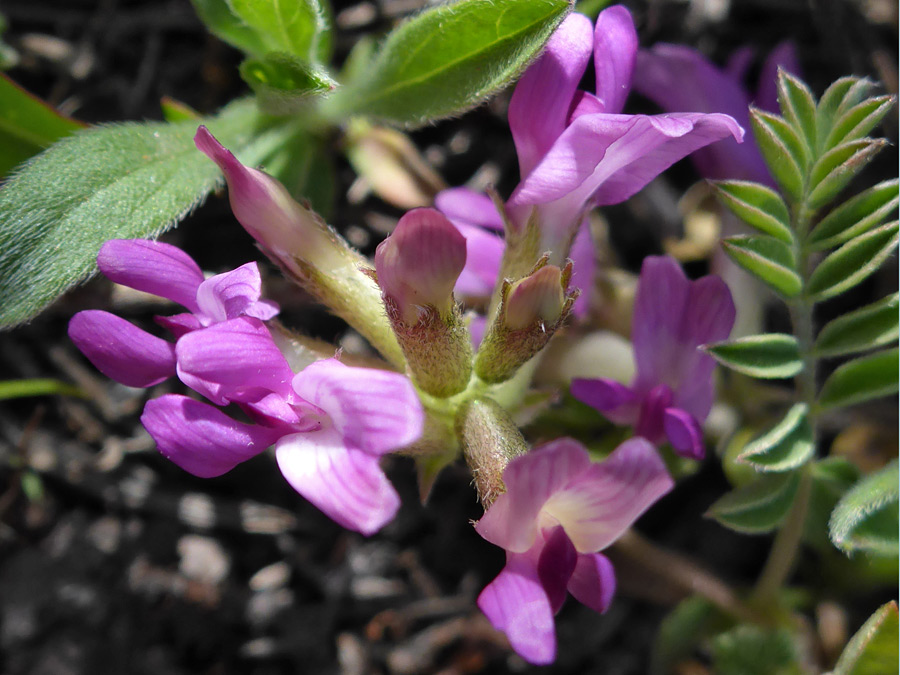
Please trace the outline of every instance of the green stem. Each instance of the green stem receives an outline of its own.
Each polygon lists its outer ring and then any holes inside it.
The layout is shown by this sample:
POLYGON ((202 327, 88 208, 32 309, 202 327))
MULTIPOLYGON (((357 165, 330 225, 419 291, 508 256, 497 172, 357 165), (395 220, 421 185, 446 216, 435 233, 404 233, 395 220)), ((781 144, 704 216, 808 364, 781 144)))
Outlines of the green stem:
MULTIPOLYGON (((807 286, 810 273, 809 251, 806 245, 806 237, 813 214, 804 204, 800 204, 795 212, 794 229, 797 238, 794 245, 794 252, 803 283, 800 295, 791 306, 791 315, 794 333, 798 341, 803 367, 795 379, 797 400, 807 405, 807 415, 812 434, 814 447, 817 442, 817 425, 815 416, 816 386, 817 378, 816 369, 817 363, 813 351, 815 337, 813 321, 813 303, 807 295, 807 286)), ((800 481, 791 509, 778 531, 763 570, 757 582, 754 593, 756 599, 764 604, 772 601, 793 570, 801 544, 807 518, 812 490, 812 466, 808 463, 799 469, 800 481)))

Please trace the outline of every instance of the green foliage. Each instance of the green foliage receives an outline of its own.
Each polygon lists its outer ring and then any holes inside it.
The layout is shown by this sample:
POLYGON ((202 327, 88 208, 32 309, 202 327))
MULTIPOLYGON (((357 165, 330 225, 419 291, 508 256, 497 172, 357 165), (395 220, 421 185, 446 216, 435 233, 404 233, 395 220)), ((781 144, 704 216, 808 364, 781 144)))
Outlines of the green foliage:
POLYGON ((898 350, 894 348, 855 359, 840 366, 827 378, 820 392, 817 403, 821 409, 826 409, 851 405, 897 393, 898 389, 898 350))
POLYGON ((245 60, 240 67, 240 75, 250 86, 257 95, 259 104, 265 112, 275 115, 288 115, 298 112, 312 100, 331 92, 337 84, 322 68, 308 64, 287 52, 271 52, 262 57, 255 57, 245 60))
POLYGON ((794 239, 790 226, 790 216, 787 206, 779 194, 770 188, 760 184, 744 181, 723 181, 715 184, 720 198, 730 210, 752 227, 787 244, 792 244, 794 239))
POLYGON ((45 103, 34 97, 5 76, 0 73, 0 178, 9 173, 13 168, 41 151, 60 138, 67 136, 84 127, 84 125, 60 114, 45 103))
POLYGON ((795 498, 799 484, 799 476, 797 472, 765 474, 755 481, 732 491, 720 498, 711 506, 706 515, 715 519, 721 524, 736 531, 749 534, 759 534, 772 531, 782 522, 790 510, 795 498))
MULTIPOLYGON (((258 36, 266 52, 287 52, 309 63, 326 63, 331 56, 332 43, 330 7, 318 0, 225 0, 227 7, 236 19, 258 36)), ((255 55, 262 56, 262 52, 256 50, 255 55)), ((202 4, 213 4, 207 0, 202 4)), ((225 14, 221 7, 219 13, 225 14)))
POLYGON ((801 403, 795 405, 778 425, 762 436, 746 446, 737 460, 749 463, 761 472, 782 472, 794 469, 805 464, 814 452, 812 430, 807 417, 808 407, 801 403))
POLYGON ((900 319, 898 293, 894 294, 886 298, 832 320, 818 334, 813 352, 818 356, 834 356, 850 354, 894 343, 898 341, 898 323, 900 319))
POLYGON ((792 201, 799 201, 803 196, 804 178, 809 153, 795 129, 783 119, 773 114, 751 108, 751 123, 757 143, 769 168, 779 185, 792 201))
POLYGON ((895 459, 884 469, 863 479, 843 496, 833 511, 829 524, 829 533, 834 545, 848 553, 859 550, 872 554, 896 557, 898 553, 898 531, 900 524, 898 517, 898 500, 900 493, 898 486, 898 460, 895 459))
POLYGON ((717 343, 706 347, 708 351, 717 361, 734 370, 760 379, 776 379, 792 377, 802 370, 803 365, 797 339, 791 335, 781 334, 765 334, 750 336, 731 341, 717 343))
POLYGON ((804 541, 817 549, 834 551, 828 533, 828 522, 837 503, 859 479, 860 471, 854 464, 845 458, 832 456, 813 462, 811 467, 812 481, 809 505, 805 526, 804 541))
POLYGON ((711 602, 702 596, 692 596, 680 602, 663 620, 653 646, 650 672, 655 675, 662 675, 672 672, 675 665, 688 657, 710 627, 719 616, 719 612, 711 602))
POLYGON ((816 268, 810 276, 807 287, 807 293, 814 301, 821 301, 839 295, 860 283, 877 270, 898 245, 898 222, 894 221, 850 240, 823 260, 816 268))
MULTIPOLYGON (((0 311, 0 327, 10 327, 28 320, 65 290, 94 272, 96 254, 103 242, 112 238, 154 237, 170 227, 192 210, 221 179, 218 168, 194 147, 193 138, 198 121, 176 123, 129 123, 88 129, 62 140, 34 159, 0 189, 0 297, 5 298, 0 311)), ((219 116, 203 120, 224 144, 236 150, 246 163, 255 164, 279 144, 283 134, 276 129, 263 132, 254 103, 241 100, 228 106, 219 116)))
POLYGON ((46 395, 65 395, 86 398, 87 394, 82 389, 67 383, 53 379, 22 379, 20 380, 6 380, 0 381, 0 400, 46 395))
POLYGON ((790 631, 783 628, 771 628, 745 624, 717 636, 712 640, 713 670, 718 675, 801 675, 804 671, 800 668, 794 639, 790 631))
POLYGON ((191 0, 198 15, 207 28, 215 35, 225 42, 248 54, 262 55, 271 50, 265 37, 246 24, 242 20, 230 7, 228 0, 191 0))
POLYGON ((363 115, 405 125, 420 125, 439 118, 459 113, 475 105, 511 82, 535 56, 571 7, 569 0, 460 0, 451 4, 439 5, 426 10, 402 24, 390 33, 369 67, 323 102, 323 113, 338 118, 354 115, 363 115))
POLYGON ((898 180, 894 179, 880 183, 848 200, 833 210, 817 224, 810 234, 808 241, 811 250, 818 251, 838 246, 857 236, 865 233, 883 222, 887 216, 896 211, 898 204, 898 180))
POLYGON ((768 236, 744 236, 727 237, 722 243, 724 250, 732 260, 768 285, 785 298, 793 298, 800 293, 802 286, 802 279, 795 270, 796 262, 791 248, 781 240, 768 236))
POLYGON ((879 608, 850 640, 841 655, 831 675, 880 675, 896 672, 898 661, 898 628, 900 624, 898 620, 898 607, 896 602, 892 601, 879 608))

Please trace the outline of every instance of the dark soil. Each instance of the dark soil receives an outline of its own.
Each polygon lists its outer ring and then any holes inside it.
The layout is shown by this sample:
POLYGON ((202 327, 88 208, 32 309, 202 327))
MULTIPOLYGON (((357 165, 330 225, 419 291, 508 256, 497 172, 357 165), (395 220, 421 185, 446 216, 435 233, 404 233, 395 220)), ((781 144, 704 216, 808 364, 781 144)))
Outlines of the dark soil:
MULTIPOLYGON (((137 419, 146 399, 175 389, 171 382, 148 391, 120 387, 96 373, 66 338, 66 322, 79 309, 111 306, 134 320, 150 320, 154 307, 118 304, 105 281, 97 280, 71 293, 26 327, 0 335, 0 379, 52 377, 75 383, 90 393, 90 400, 46 396, 0 403, 0 671, 11 675, 310 674, 505 673, 538 672, 515 656, 475 607, 474 598, 503 565, 502 552, 479 538, 468 522, 481 514, 463 466, 445 470, 425 507, 420 504, 411 462, 393 457, 387 468, 405 503, 396 520, 370 540, 340 529, 290 489, 266 454, 213 481, 192 478, 159 456, 137 419)), ((240 56, 204 31, 187 0, 9 0, 1 6, 10 28, 4 37, 23 57, 10 77, 87 123, 160 118, 159 99, 168 95, 201 111, 211 111, 245 91, 236 71, 240 56)), ((632 3, 643 44, 661 40, 697 45, 720 63, 739 45, 756 44, 762 53, 788 36, 796 40, 806 76, 818 93, 835 77, 848 73, 870 75, 896 94, 897 7, 893 1, 744 1, 731 3, 721 18, 702 13, 705 3, 632 3)), ((559 658, 546 672, 624 674, 647 672, 652 641, 661 620, 684 592, 619 552, 620 594, 603 617, 571 601, 558 616, 559 658)), ((736 588, 751 584, 769 549, 767 538, 738 537, 701 515, 729 487, 714 462, 709 462, 643 518, 639 528, 650 539, 698 562, 736 588)), ((420 148, 435 148, 443 176, 451 186, 463 183, 488 161, 497 167, 499 192, 507 194, 516 181, 515 156, 504 120, 501 100, 412 135, 420 148)), ((261 256, 231 216, 225 200, 214 198, 165 238, 192 253, 204 269, 220 271, 261 256)), ((647 201, 610 210, 610 219, 621 226, 618 255, 633 269, 644 254, 660 250, 659 222, 671 222, 672 215, 647 209, 647 201)), ((413 0, 384 0, 374 3, 338 3, 340 56, 361 35, 422 4, 413 0)), ((277 272, 266 266, 286 323, 328 340, 341 339, 345 326, 276 280, 277 272)), ((331 220, 341 231, 363 227, 362 246, 370 252, 379 237, 366 228, 375 216, 396 217, 400 212, 372 197, 352 206, 342 198, 355 176, 347 164, 339 164, 339 196, 331 220)), ((851 630, 890 594, 878 588, 852 598, 829 591, 849 611, 851 630)), ((800 566, 806 581, 827 586, 834 556, 808 553, 800 566)), ((697 178, 685 162, 664 179, 676 194, 697 178)), ((896 411, 891 403, 862 414, 896 431, 896 411)), ((895 267, 861 291, 875 299, 894 285, 895 267)), ((891 175, 898 159, 892 149, 871 169, 868 180, 891 175)), ((896 143, 897 125, 893 115, 884 132, 896 143)))

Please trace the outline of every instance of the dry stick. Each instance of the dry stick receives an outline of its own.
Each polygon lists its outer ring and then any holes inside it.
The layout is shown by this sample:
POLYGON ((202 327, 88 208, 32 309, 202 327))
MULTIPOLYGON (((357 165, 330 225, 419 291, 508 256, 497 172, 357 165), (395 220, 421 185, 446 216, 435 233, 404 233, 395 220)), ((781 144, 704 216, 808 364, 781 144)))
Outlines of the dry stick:
POLYGON ((764 618, 744 604, 728 584, 692 561, 673 551, 660 547, 633 530, 629 530, 614 544, 613 551, 625 558, 631 559, 640 567, 680 588, 685 596, 693 594, 697 594, 705 598, 722 611, 743 621, 764 622, 764 618))

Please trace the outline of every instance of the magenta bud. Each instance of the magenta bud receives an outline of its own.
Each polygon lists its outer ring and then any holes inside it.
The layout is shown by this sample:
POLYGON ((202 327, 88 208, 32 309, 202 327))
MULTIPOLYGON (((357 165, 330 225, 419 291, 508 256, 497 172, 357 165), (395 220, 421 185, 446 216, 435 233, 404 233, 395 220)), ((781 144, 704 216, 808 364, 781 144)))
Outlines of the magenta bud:
POLYGON ((375 266, 379 283, 385 296, 393 301, 403 321, 408 324, 416 324, 422 309, 434 307, 445 320, 453 311, 453 288, 466 263, 466 240, 444 215, 432 208, 419 208, 408 212, 400 220, 392 235, 378 246, 375 256, 375 266))

